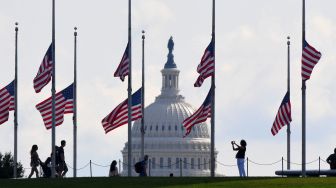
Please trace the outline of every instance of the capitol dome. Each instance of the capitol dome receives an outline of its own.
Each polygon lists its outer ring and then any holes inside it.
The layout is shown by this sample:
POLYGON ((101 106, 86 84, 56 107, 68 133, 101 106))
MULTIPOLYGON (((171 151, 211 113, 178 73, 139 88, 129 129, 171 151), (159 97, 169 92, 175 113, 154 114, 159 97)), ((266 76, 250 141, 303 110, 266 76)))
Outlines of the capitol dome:
MULTIPOLYGON (((179 71, 174 61, 173 51, 174 45, 172 38, 169 39, 168 46, 169 52, 167 61, 162 72, 162 85, 161 94, 155 98, 155 102, 145 108, 144 123, 144 153, 149 156, 147 170, 147 174, 151 176, 168 176, 172 173, 176 176, 180 176, 181 172, 183 176, 210 176, 210 139, 208 127, 206 123, 197 124, 193 127, 191 132, 187 137, 183 138, 186 131, 182 124, 185 119, 194 113, 196 109, 185 101, 185 98, 179 94, 179 71)), ((141 119, 134 122, 132 129, 132 160, 133 164, 141 160, 141 119)), ((128 161, 128 144, 126 143, 122 151, 123 161, 128 161)), ((124 165, 122 174, 127 176, 127 166, 124 165)), ((132 171, 133 176, 139 175, 132 171)), ((215 152, 215 159, 218 153, 215 152)))

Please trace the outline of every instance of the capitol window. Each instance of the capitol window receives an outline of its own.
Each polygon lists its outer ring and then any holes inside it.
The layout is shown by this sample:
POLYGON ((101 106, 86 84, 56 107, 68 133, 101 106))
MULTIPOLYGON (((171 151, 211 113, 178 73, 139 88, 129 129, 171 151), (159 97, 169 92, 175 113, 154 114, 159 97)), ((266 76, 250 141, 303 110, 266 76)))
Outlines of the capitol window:
POLYGON ((207 162, 205 158, 204 159, 204 168, 206 171, 207 167, 207 162))
POLYGON ((169 86, 171 89, 172 84, 171 75, 169 75, 169 86))
POLYGON ((178 168, 179 170, 179 158, 176 158, 175 165, 177 170, 178 168))
POLYGON ((194 158, 191 158, 191 169, 194 169, 194 158))
POLYGON ((162 170, 163 166, 163 158, 161 156, 160 161, 160 167, 162 170))
POLYGON ((152 158, 152 168, 155 169, 156 167, 156 165, 155 158, 152 158))
POLYGON ((173 168, 171 166, 171 158, 168 158, 168 165, 167 165, 169 169, 173 168))
POLYGON ((201 159, 199 157, 198 159, 198 169, 201 169, 201 165, 200 162, 201 164, 201 159))
POLYGON ((183 162, 184 164, 183 163, 184 169, 187 169, 187 158, 184 158, 183 162))
POLYGON ((126 163, 123 162, 123 169, 127 169, 127 167, 126 163))

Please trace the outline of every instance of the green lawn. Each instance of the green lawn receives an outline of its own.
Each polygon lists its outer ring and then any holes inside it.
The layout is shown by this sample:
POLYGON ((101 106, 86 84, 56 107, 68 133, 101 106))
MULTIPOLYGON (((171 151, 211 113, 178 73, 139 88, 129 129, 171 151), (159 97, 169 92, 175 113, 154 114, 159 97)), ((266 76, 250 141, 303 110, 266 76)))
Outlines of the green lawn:
POLYGON ((87 187, 102 188, 106 187, 113 188, 138 188, 161 187, 177 188, 182 187, 191 187, 196 188, 215 187, 238 188, 245 188, 249 187, 256 188, 336 188, 336 178, 264 178, 260 177, 256 178, 248 178, 244 179, 227 177, 213 178, 190 178, 182 177, 184 178, 174 177, 157 178, 151 177, 143 178, 135 177, 133 178, 121 177, 115 178, 80 178, 72 179, 74 178, 58 179, 29 179, 8 180, 0 179, 0 188, 20 188, 18 187, 33 188, 89 188, 87 187))

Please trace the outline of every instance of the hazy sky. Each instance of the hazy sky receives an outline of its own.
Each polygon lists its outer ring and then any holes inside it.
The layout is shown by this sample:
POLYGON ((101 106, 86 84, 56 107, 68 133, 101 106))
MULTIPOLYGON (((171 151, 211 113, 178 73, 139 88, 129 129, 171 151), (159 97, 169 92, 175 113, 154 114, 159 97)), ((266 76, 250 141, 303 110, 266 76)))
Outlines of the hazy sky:
MULTIPOLYGON (((291 83, 292 121, 292 162, 301 163, 301 78, 300 74, 301 44, 301 0, 240 0, 236 1, 218 0, 216 6, 216 148, 219 152, 218 161, 225 164, 235 164, 234 153, 231 148, 230 141, 244 138, 247 142, 247 155, 251 161, 262 163, 272 163, 286 156, 286 132, 283 128, 277 136, 272 136, 270 130, 280 103, 286 91, 287 36, 291 35, 291 83)), ((61 90, 73 82, 73 27, 78 26, 78 168, 88 163, 90 159, 98 164, 107 165, 114 159, 122 159, 121 151, 127 139, 127 126, 120 127, 106 135, 100 122, 111 110, 127 96, 127 84, 112 76, 121 58, 127 42, 127 0, 56 0, 56 90, 61 90)), ((141 69, 141 30, 146 30, 146 105, 150 104, 161 91, 161 70, 166 62, 168 38, 173 35, 175 44, 174 51, 175 61, 180 71, 180 88, 187 101, 196 108, 201 104, 209 89, 210 79, 200 88, 194 88, 193 84, 197 77, 196 68, 204 50, 211 39, 211 0, 134 0, 132 9, 133 79, 134 90, 140 87, 141 69)), ((46 130, 39 112, 35 108, 36 104, 50 96, 51 83, 38 94, 34 94, 33 81, 46 50, 51 42, 51 0, 0 0, 0 88, 6 85, 14 79, 14 22, 19 21, 19 94, 19 128, 18 159, 25 167, 29 167, 31 145, 37 144, 39 148, 38 152, 42 161, 50 154, 51 144, 51 131, 46 130)), ((335 147, 336 89, 336 54, 336 15, 334 11, 336 4, 335 0, 306 0, 306 40, 322 53, 322 58, 314 70, 311 79, 307 83, 307 163, 318 158, 326 159, 335 147)), ((69 142, 65 149, 67 162, 72 166, 72 115, 66 115, 63 124, 57 128, 56 142, 59 146, 63 138, 69 142)), ((0 152, 13 151, 13 115, 11 111, 9 121, 0 126, 0 152)), ((249 175, 274 175, 274 171, 281 168, 281 163, 271 166, 260 166, 249 163, 249 175)), ((224 167, 218 164, 218 172, 227 175, 238 175, 237 167, 224 167)), ((104 176, 108 175, 108 168, 93 166, 93 176, 104 176)), ((79 176, 89 176, 89 167, 77 172, 79 176)), ((318 162, 307 165, 307 169, 318 168, 318 162)), ((299 165, 291 165, 296 169, 301 169, 299 165)), ((329 167, 322 162, 323 169, 329 167)), ((69 167, 69 177, 73 170, 69 167)))

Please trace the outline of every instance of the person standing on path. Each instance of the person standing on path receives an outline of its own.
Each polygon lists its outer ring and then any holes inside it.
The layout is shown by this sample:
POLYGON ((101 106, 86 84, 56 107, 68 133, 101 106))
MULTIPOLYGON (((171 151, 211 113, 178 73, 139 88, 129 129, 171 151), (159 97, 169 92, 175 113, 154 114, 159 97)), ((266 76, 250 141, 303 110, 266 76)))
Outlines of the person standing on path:
POLYGON ((247 144, 245 140, 241 140, 240 143, 240 145, 236 144, 235 141, 233 141, 231 142, 232 146, 232 148, 234 151, 238 151, 236 155, 237 163, 238 168, 240 177, 246 177, 244 165, 245 163, 245 156, 246 148, 247 144))
POLYGON ((336 169, 336 147, 334 150, 334 153, 329 156, 326 160, 326 162, 330 165, 330 169, 336 169))

